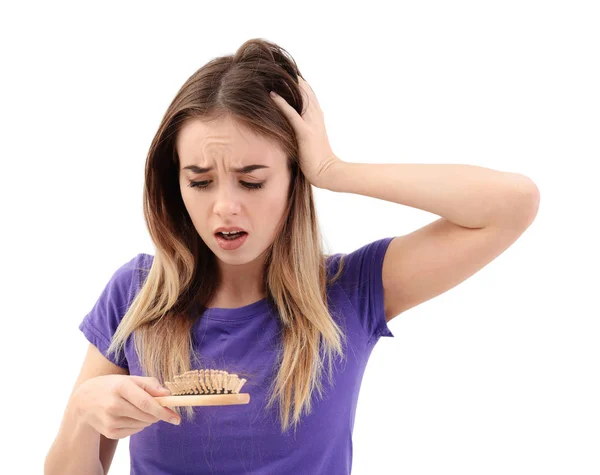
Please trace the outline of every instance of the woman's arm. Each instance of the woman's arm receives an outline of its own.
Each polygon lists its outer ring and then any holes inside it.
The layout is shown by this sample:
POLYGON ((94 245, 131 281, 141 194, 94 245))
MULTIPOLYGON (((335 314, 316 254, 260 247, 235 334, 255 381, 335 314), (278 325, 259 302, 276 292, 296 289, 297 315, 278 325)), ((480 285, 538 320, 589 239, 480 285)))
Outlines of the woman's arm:
POLYGON ((68 405, 58 434, 45 460, 44 469, 44 475, 94 474, 105 475, 104 469, 100 461, 99 454, 100 434, 82 420, 78 415, 76 397, 72 397, 68 405))
POLYGON ((107 439, 90 426, 79 416, 77 390, 82 383, 91 378, 111 374, 130 374, 127 370, 116 365, 107 359, 94 345, 90 343, 84 361, 67 406, 59 432, 46 458, 44 471, 44 475, 65 474, 107 474, 119 440, 107 439))

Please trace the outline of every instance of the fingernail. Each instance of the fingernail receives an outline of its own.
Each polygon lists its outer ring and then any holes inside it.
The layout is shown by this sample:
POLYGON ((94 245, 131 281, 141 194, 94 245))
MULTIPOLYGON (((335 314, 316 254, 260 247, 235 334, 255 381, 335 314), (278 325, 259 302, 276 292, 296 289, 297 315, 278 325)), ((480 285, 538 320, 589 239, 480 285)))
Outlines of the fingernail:
POLYGON ((171 423, 175 425, 179 425, 181 421, 176 418, 171 418, 170 420, 170 424, 171 423))
POLYGON ((272 97, 276 97, 277 95, 274 91, 270 91, 271 98, 272 97))
POLYGON ((156 388, 160 391, 166 392, 170 392, 167 388, 160 386, 159 386, 156 388))

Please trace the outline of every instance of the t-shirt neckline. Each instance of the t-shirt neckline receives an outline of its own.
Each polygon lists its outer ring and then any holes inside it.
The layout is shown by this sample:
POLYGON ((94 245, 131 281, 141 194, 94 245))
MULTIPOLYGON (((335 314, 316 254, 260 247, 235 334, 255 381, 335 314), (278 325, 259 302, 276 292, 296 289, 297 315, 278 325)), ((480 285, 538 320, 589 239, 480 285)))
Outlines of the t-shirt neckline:
POLYGON ((266 297, 260 300, 244 306, 235 308, 230 308, 212 307, 206 308, 202 316, 204 318, 219 320, 238 320, 252 317, 256 315, 261 314, 269 310, 268 298, 266 297))

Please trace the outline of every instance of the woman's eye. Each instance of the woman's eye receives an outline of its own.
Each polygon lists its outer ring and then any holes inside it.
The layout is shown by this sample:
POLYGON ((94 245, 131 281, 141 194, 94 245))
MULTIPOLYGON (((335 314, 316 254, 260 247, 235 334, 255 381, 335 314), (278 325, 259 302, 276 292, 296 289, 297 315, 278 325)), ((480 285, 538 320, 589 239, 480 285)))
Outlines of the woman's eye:
POLYGON ((190 184, 187 186, 194 188, 194 187, 199 188, 206 188, 209 182, 207 181, 203 181, 199 182, 195 181, 190 181, 190 184))
POLYGON ((241 182, 243 185, 249 189, 258 189, 262 188, 263 184, 261 183, 255 183, 245 182, 241 182))
MULTIPOLYGON (((190 181, 189 187, 202 189, 207 188, 207 187, 210 182, 211 181, 202 181, 198 182, 194 181, 190 181)), ((251 190, 259 189, 263 187, 263 183, 253 183, 245 182, 241 181, 242 185, 251 190)))

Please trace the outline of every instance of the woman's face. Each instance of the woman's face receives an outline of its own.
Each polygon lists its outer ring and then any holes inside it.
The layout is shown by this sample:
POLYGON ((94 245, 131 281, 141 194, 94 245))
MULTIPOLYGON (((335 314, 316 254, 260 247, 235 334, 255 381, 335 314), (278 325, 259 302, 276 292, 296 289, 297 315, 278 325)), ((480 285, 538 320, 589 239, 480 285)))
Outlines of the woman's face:
POLYGON ((197 119, 187 121, 178 134, 176 146, 180 165, 179 183, 183 201, 196 230, 206 244, 220 260, 228 264, 239 265, 254 261, 272 244, 280 221, 286 207, 291 175, 287 167, 287 157, 281 148, 273 141, 257 136, 241 124, 230 117, 225 117, 208 123, 197 119), (219 244, 215 233, 218 227, 238 226, 248 233, 242 245, 234 250, 225 250, 219 244), (231 169, 251 166, 258 165, 266 167, 238 173, 231 169), (194 182, 199 182, 200 186, 193 187, 194 182))

